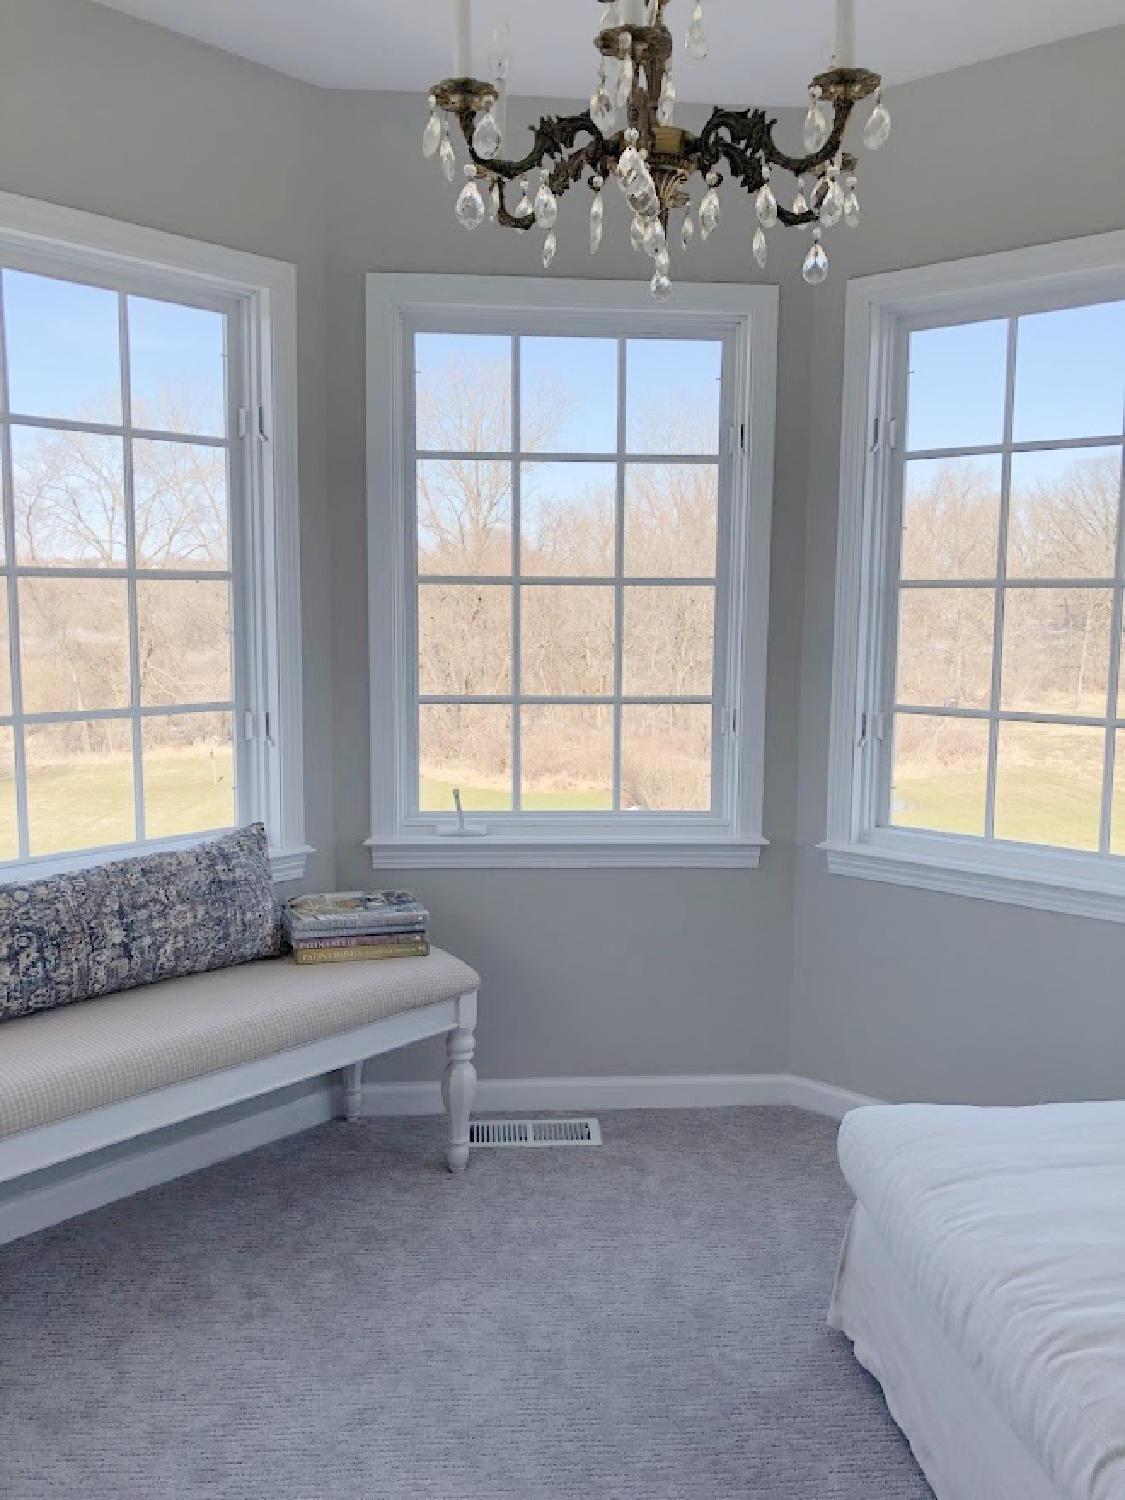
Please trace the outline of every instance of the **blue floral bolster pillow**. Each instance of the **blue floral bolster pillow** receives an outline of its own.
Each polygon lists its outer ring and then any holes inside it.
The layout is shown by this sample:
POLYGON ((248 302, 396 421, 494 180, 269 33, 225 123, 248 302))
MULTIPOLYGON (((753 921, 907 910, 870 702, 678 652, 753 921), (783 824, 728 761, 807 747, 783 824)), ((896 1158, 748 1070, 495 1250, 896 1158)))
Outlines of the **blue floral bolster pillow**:
POLYGON ((264 826, 257 824, 185 851, 150 854, 22 885, 0 885, 0 1022, 169 978, 239 964, 281 953, 282 939, 264 826))

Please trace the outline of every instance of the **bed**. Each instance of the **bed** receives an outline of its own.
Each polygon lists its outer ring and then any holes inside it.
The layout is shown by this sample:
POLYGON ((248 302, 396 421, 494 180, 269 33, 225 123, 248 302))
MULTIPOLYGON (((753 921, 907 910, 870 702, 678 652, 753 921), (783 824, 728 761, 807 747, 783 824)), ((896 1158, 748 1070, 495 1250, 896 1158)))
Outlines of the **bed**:
POLYGON ((1125 1101, 1007 1109, 936 1106, 870 1106, 851 1112, 841 1124, 840 1163, 857 1200, 841 1254, 828 1321, 851 1339, 856 1357, 876 1377, 938 1500, 1125 1500, 1125 1101))

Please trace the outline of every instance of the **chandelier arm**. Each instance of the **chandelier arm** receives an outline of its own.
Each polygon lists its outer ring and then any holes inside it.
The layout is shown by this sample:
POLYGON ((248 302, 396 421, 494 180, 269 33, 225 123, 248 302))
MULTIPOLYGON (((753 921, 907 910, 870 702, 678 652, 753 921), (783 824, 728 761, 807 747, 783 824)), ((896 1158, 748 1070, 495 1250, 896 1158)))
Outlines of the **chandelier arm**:
MULTIPOLYGON (((763 158, 775 162, 771 133, 773 125, 760 110, 736 111, 716 108, 697 140, 685 142, 685 155, 689 155, 700 172, 705 175, 725 159, 732 177, 740 181, 750 195, 755 195, 764 184, 763 158)), ((779 204, 778 220, 787 227, 799 227, 817 223, 818 215, 813 209, 798 215, 779 204)))
POLYGON ((504 227, 517 229, 526 232, 533 228, 536 223, 534 213, 530 212, 525 215, 518 215, 513 213, 508 209, 505 199, 505 192, 510 183, 511 179, 503 179, 498 177, 493 179, 498 190, 499 196, 496 212, 497 222, 504 227))
MULTIPOLYGON (((770 144, 769 129, 770 125, 761 109, 734 110, 715 106, 694 145, 700 172, 706 174, 732 146, 748 164, 752 155, 767 150, 770 144)), ((762 185, 760 179, 755 186, 762 185)))
MULTIPOLYGON (((593 140, 588 146, 560 156, 550 174, 550 186, 556 196, 560 196, 581 179, 585 171, 598 172, 605 164, 604 159, 606 155, 604 149, 599 150, 599 142, 593 140)), ((605 143, 601 141, 603 149, 605 143)))
POLYGON ((551 175, 568 160, 583 133, 591 137, 590 143, 578 153, 586 164, 598 169, 601 163, 614 159, 614 154, 592 120, 588 111, 571 116, 559 117, 543 116, 534 128, 534 142, 527 156, 515 161, 482 158, 474 149, 473 138, 477 117, 476 110, 467 108, 457 112, 457 119, 471 160, 481 174, 489 175, 504 181, 512 181, 549 162, 555 162, 551 175))
POLYGON ((777 146, 773 134, 777 121, 769 121, 766 127, 766 147, 768 159, 772 165, 776 165, 798 177, 815 171, 833 161, 841 149, 847 126, 855 106, 853 101, 845 99, 833 102, 833 127, 828 139, 820 151, 799 158, 791 157, 777 146))

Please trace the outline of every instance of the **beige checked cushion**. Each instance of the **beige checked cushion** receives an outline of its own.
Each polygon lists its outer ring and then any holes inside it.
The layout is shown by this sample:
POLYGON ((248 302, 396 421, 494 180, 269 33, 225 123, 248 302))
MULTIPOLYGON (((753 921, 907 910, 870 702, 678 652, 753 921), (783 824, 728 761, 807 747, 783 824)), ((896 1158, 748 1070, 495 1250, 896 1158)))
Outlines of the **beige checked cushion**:
POLYGON ((0 1139, 165 1087, 245 1064, 383 1019, 476 991, 480 978, 470 967, 437 948, 425 957, 298 967, 291 958, 271 959, 152 984, 141 989, 5 1022, 0 1028, 0 1139))

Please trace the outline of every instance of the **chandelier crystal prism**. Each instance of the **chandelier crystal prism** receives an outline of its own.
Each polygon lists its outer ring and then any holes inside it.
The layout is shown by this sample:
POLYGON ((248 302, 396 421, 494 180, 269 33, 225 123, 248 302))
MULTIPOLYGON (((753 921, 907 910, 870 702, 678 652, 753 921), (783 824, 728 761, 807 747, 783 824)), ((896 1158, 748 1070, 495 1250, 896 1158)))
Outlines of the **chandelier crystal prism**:
MULTIPOLYGON (((843 147, 852 112, 867 98, 875 102, 861 135, 868 150, 879 150, 890 137, 891 121, 878 74, 854 66, 855 0, 836 0, 836 50, 831 68, 811 80, 803 133, 804 155, 789 155, 775 141, 776 122, 762 109, 714 108, 698 136, 675 124, 677 89, 672 75, 676 45, 666 15, 673 0, 599 0, 603 19, 593 42, 599 57, 588 108, 577 114, 539 119, 530 150, 521 159, 503 159, 509 62, 506 26, 494 37, 490 57, 491 82, 471 77, 470 0, 455 0, 457 75, 436 85, 429 95, 430 112, 423 134, 423 155, 438 158, 448 180, 455 181, 455 155, 446 115, 456 122, 467 151, 466 180, 457 200, 457 220, 470 231, 485 221, 484 200, 495 210, 486 217, 522 233, 543 231, 542 262, 545 269, 555 260, 560 199, 573 187, 584 186, 593 194, 589 223, 590 253, 597 253, 605 232, 606 186, 613 181, 627 202, 632 247, 652 260, 651 290, 662 301, 672 292, 670 244, 673 216, 683 216, 676 239, 683 249, 718 232, 723 216, 723 192, 739 187, 754 201, 754 233, 746 248, 760 268, 767 264, 767 231, 776 227, 812 233, 799 255, 804 279, 813 286, 827 278, 829 261, 822 234, 837 225, 858 226, 857 158, 843 147), (786 207, 778 172, 794 179, 793 207, 786 207), (534 199, 528 198, 528 179, 539 173, 534 199), (519 200, 509 208, 509 189, 519 200)), ((703 0, 688 0, 692 7, 682 43, 689 58, 702 61, 709 51, 703 0)))

